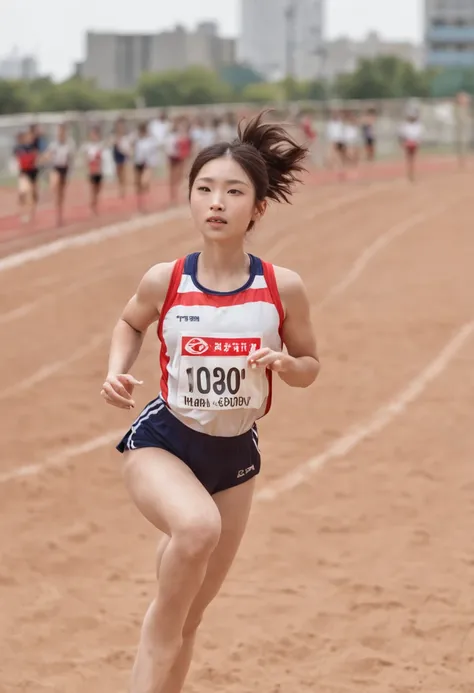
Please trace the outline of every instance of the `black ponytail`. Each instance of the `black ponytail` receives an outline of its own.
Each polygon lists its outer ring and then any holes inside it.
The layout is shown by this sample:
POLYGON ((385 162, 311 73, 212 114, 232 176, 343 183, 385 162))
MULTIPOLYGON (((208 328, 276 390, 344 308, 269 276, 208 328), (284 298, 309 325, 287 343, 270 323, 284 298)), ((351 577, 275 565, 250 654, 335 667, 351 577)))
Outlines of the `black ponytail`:
POLYGON ((266 110, 244 124, 240 122, 238 128, 238 137, 232 142, 217 143, 201 151, 194 162, 189 177, 189 194, 199 172, 203 166, 215 159, 230 155, 245 171, 253 183, 257 201, 270 200, 289 203, 295 184, 302 182, 300 176, 305 171, 304 162, 308 152, 306 148, 298 144, 281 124, 264 122, 266 110))
POLYGON ((238 137, 236 147, 232 153, 235 159, 241 164, 248 174, 244 161, 244 145, 254 148, 264 161, 268 176, 268 184, 264 197, 257 199, 269 199, 279 202, 289 203, 295 183, 301 183, 300 174, 305 171, 304 162, 308 152, 306 148, 298 144, 281 124, 264 122, 264 118, 267 112, 264 111, 252 119, 245 125, 240 121, 238 129, 238 137), (239 143, 242 147, 242 151, 239 150, 239 143))

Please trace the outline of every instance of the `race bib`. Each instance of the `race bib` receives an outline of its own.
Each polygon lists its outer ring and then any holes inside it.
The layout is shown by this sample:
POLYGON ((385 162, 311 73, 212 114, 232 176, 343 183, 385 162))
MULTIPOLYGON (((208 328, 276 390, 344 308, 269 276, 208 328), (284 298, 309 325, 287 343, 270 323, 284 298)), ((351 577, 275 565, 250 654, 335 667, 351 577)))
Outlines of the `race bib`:
POLYGON ((216 410, 261 409, 267 393, 267 382, 265 370, 250 368, 247 361, 250 354, 261 348, 261 337, 249 337, 221 336, 205 337, 181 335, 177 400, 178 407, 185 409, 216 410))

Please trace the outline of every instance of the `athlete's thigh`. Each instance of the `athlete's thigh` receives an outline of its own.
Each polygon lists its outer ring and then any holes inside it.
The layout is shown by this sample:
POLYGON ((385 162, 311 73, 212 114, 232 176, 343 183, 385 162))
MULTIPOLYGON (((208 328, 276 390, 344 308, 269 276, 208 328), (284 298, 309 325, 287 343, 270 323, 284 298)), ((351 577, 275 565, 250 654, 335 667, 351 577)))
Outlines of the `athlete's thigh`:
POLYGON ((140 512, 157 528, 169 535, 190 528, 197 528, 211 524, 220 525, 220 516, 214 500, 185 463, 170 453, 162 449, 149 447, 131 450, 125 453, 124 472, 125 483, 132 498, 140 512))
POLYGON ((216 494, 214 499, 221 515, 221 534, 219 542, 210 559, 204 581, 194 601, 189 614, 188 621, 191 626, 198 623, 205 609, 217 595, 232 565, 242 540, 248 521, 255 487, 256 477, 241 485, 216 494))

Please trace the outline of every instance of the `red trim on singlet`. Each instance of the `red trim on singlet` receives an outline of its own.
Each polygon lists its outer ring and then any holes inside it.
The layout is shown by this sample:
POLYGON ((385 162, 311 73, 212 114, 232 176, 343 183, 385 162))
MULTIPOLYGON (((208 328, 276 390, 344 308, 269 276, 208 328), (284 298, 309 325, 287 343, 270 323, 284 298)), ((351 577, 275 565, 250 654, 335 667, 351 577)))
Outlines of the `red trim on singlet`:
POLYGON ((274 303, 272 295, 267 288, 253 289, 251 288, 235 294, 224 295, 206 294, 201 291, 178 293, 176 299, 176 304, 185 307, 196 306, 229 307, 259 302, 274 303))
POLYGON ((262 260, 262 265, 265 279, 272 301, 276 308, 279 316, 279 332, 281 338, 283 326, 285 317, 285 313, 278 288, 273 264, 263 261, 262 260))
MULTIPOLYGON (((275 275, 274 266, 270 263, 266 262, 262 260, 262 264, 265 280, 269 291, 271 295, 272 301, 276 308, 279 316, 279 335, 282 340, 283 322, 284 324, 285 314, 284 309, 279 292, 275 275)), ((271 370, 267 368, 268 392, 267 404, 264 415, 266 415, 270 411, 272 402, 273 386, 272 378, 273 374, 271 370)))
POLYGON ((161 344, 160 355, 161 381, 161 394, 164 401, 167 402, 168 396, 168 366, 170 358, 167 352, 163 334, 163 324, 167 313, 174 303, 177 294, 184 268, 185 258, 181 258, 176 261, 172 271, 170 281, 163 306, 161 311, 157 329, 157 333, 161 344))

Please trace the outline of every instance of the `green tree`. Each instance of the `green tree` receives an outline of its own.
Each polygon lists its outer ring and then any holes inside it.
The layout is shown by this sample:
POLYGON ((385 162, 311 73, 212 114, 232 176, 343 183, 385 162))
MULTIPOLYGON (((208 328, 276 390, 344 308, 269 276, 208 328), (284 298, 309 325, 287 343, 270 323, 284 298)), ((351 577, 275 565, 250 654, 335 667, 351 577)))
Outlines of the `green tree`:
POLYGON ((13 114, 30 111, 30 99, 24 83, 16 81, 0 80, 0 115, 13 114))
POLYGON ((354 73, 340 76, 335 82, 335 91, 338 96, 349 99, 400 98, 412 96, 417 97, 423 97, 429 95, 429 83, 425 73, 417 70, 411 63, 394 56, 381 56, 372 60, 366 59, 360 60, 354 73))
POLYGON ((107 97, 106 93, 96 88, 92 82, 75 77, 58 84, 50 83, 48 86, 46 83, 44 90, 39 91, 36 96, 37 110, 57 112, 66 111, 80 111, 99 110, 106 107, 107 97))
POLYGON ((219 76, 222 81, 226 83, 235 91, 239 93, 248 86, 252 84, 260 83, 264 81, 262 76, 250 67, 242 64, 234 64, 223 67, 219 72, 219 76))
POLYGON ((163 107, 177 105, 199 105, 230 101, 233 95, 232 89, 220 79, 216 73, 196 65, 183 71, 170 71, 162 73, 152 73, 144 74, 140 80, 138 87, 138 92, 144 99, 147 106, 152 107, 163 107))
POLYGON ((285 96, 285 92, 283 86, 277 83, 270 83, 263 82, 259 83, 253 84, 245 88, 242 93, 242 99, 247 102, 258 103, 263 104, 268 103, 272 103, 284 100, 285 96))

